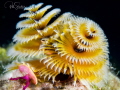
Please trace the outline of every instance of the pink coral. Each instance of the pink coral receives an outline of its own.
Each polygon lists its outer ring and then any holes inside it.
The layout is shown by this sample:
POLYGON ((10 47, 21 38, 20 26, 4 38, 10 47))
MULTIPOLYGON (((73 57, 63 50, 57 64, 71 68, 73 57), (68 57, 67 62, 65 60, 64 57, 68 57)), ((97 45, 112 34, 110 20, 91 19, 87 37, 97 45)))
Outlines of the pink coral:
POLYGON ((19 70, 24 76, 23 77, 11 78, 9 79, 11 80, 15 80, 22 79, 26 80, 26 83, 24 84, 26 84, 23 88, 23 90, 25 90, 30 84, 31 79, 33 83, 36 84, 37 84, 37 79, 33 72, 30 68, 25 65, 21 65, 19 66, 19 70))

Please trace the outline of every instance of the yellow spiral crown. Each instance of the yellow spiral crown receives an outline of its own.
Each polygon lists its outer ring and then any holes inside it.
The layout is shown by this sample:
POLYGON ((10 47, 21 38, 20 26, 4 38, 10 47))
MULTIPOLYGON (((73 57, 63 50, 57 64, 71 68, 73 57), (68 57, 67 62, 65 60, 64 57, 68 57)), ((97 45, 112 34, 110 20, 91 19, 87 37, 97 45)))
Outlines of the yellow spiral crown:
POLYGON ((32 69, 36 76, 39 78, 50 79, 51 77, 54 82, 56 77, 60 73, 69 75, 73 77, 74 77, 74 84, 78 81, 82 82, 86 82, 90 84, 94 84, 101 87, 103 86, 102 83, 107 80, 107 74, 109 62, 108 59, 108 43, 103 31, 95 22, 87 18, 80 17, 74 15, 69 12, 65 13, 56 19, 54 22, 50 24, 50 20, 60 12, 59 8, 54 9, 49 12, 45 12, 53 6, 49 5, 48 5, 42 8, 43 3, 39 3, 39 4, 30 6, 23 9, 29 11, 20 15, 20 19, 22 17, 28 18, 17 23, 16 28, 20 29, 15 35, 12 40, 17 43, 8 51, 8 55, 14 58, 14 57, 19 58, 32 58, 36 57, 38 58, 34 60, 24 61, 24 63, 19 62, 20 64, 24 64, 28 66, 31 70, 32 69), (43 55, 43 57, 42 58, 39 56, 43 55))

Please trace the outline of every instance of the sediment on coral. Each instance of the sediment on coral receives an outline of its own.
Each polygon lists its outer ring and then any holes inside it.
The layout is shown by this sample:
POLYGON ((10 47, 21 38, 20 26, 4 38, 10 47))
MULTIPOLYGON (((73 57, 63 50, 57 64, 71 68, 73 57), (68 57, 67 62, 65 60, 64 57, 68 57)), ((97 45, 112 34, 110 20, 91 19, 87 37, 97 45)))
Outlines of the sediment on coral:
MULTIPOLYGON (((39 90, 37 89, 42 90, 88 90, 90 89, 86 89, 86 87, 80 83, 78 82, 77 81, 76 86, 73 86, 72 81, 73 83, 73 79, 72 78, 70 79, 66 82, 60 81, 55 82, 54 84, 50 82, 41 82, 40 84, 40 82, 36 85, 32 84, 25 90, 32 90, 30 89, 35 90, 39 90)), ((106 83, 104 87, 100 88, 94 85, 90 90, 120 90, 120 80, 117 76, 110 72, 109 73, 109 79, 107 83, 106 83)), ((15 90, 22 89, 24 84, 23 81, 19 81, 19 80, 17 81, 4 80, 0 81, 0 90, 15 90)))

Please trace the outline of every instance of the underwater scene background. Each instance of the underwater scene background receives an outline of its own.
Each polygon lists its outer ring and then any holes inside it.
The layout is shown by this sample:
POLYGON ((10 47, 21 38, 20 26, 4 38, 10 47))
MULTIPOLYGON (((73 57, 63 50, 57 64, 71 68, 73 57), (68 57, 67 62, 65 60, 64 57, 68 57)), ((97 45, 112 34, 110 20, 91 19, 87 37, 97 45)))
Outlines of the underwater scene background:
POLYGON ((53 6, 52 9, 55 8, 59 8, 61 9, 61 13, 59 14, 50 21, 50 23, 52 22, 59 16, 65 12, 70 12, 77 16, 84 17, 86 17, 94 21, 98 24, 100 25, 100 26, 103 30, 108 40, 109 46, 109 53, 110 51, 109 57, 111 68, 111 69, 116 72, 114 73, 120 77, 120 72, 119 74, 120 67, 119 62, 120 64, 119 58, 120 52, 120 37, 119 32, 120 10, 120 6, 118 1, 116 0, 110 0, 112 1, 106 0, 107 1, 102 0, 98 1, 86 0, 78 0, 80 1, 75 0, 71 0, 67 1, 63 0, 38 0, 34 1, 30 0, 23 1, 25 0, 3 0, 0 4, 0 12, 1 10, 0 18, 0 24, 1 28, 0 33, 0 47, 4 47, 6 48, 12 41, 13 36, 15 35, 18 30, 17 28, 16 30, 16 24, 20 21, 24 19, 20 18, 19 19, 19 15, 26 11, 23 11, 24 7, 28 6, 32 4, 36 4, 42 2, 44 3, 44 7, 46 5, 51 5, 53 6))
MULTIPOLYGON (((120 70, 120 64, 119 66, 120 61, 120 57, 119 59, 120 53, 120 35, 119 31, 120 21, 120 8, 119 1, 117 0, 102 0, 98 1, 90 0, 64 0, 66 1, 62 0, 34 0, 36 1, 29 0, 23 1, 25 0, 2 0, 0 4, 0 12, 1 10, 0 19, 0 28, 1 26, 0 33, 0 46, 5 46, 11 42, 12 40, 13 35, 17 32, 16 25, 17 22, 23 19, 17 17, 23 12, 23 8, 32 4, 36 4, 42 2, 43 2, 47 5, 49 4, 53 6, 53 8, 61 8, 61 14, 64 12, 70 12, 81 17, 87 17, 98 23, 104 31, 108 39, 109 44, 110 56, 109 54, 110 60, 110 61, 113 67, 117 68, 116 72, 120 70)), ((51 19, 54 20, 55 18, 51 19)), ((120 74, 119 75, 120 77, 120 74)))

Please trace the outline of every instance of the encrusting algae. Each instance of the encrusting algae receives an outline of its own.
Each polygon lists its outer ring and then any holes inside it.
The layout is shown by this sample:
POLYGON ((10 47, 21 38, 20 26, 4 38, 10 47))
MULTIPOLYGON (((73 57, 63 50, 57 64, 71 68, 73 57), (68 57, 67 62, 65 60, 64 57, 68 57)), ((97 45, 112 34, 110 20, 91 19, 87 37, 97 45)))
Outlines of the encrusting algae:
POLYGON ((8 54, 11 58, 20 59, 20 58, 24 59, 18 62, 14 61, 11 66, 10 64, 6 67, 6 71, 17 70, 21 72, 22 76, 20 77, 11 77, 10 80, 15 80, 22 79, 26 80, 26 84, 23 89, 24 90, 28 87, 31 81, 35 84, 37 84, 39 80, 41 82, 49 81, 56 82, 56 76, 57 78, 60 74, 67 75, 68 75, 69 79, 70 77, 73 78, 73 85, 76 86, 76 83, 79 82, 86 86, 87 90, 93 90, 88 86, 85 85, 95 86, 94 85, 100 88, 104 87, 105 84, 108 80, 109 63, 108 52, 109 54, 108 47, 108 42, 106 37, 103 31, 98 24, 91 20, 90 19, 77 16, 74 15, 69 12, 67 12, 58 17, 56 20, 51 23, 49 23, 52 18, 59 14, 61 10, 58 8, 52 10, 46 14, 46 11, 52 7, 51 5, 48 5, 42 8, 43 3, 40 3, 36 5, 33 5, 24 8, 29 12, 24 13, 19 16, 21 18, 25 17, 26 19, 21 21, 17 23, 16 28, 19 29, 18 31, 13 38, 15 45, 9 49, 8 54), (32 58, 29 60, 24 60, 27 58, 32 58))

